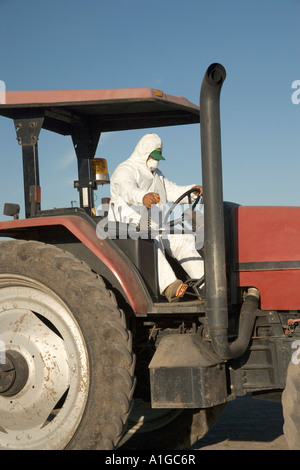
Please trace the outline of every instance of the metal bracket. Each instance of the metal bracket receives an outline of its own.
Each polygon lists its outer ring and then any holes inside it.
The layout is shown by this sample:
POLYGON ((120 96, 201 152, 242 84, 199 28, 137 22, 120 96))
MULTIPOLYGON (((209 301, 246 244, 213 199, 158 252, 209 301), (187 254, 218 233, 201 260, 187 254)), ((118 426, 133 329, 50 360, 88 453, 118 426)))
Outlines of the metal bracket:
POLYGON ((40 117, 14 119, 14 121, 18 143, 22 146, 23 166, 24 189, 25 207, 25 217, 35 216, 37 211, 41 208, 39 175, 38 152, 38 147, 37 142, 44 120, 44 116, 38 116, 40 117))
POLYGON ((80 207, 82 208, 91 214, 94 209, 94 196, 93 192, 96 188, 95 177, 93 176, 92 163, 97 147, 100 136, 100 130, 93 122, 89 122, 80 118, 76 121, 73 122, 73 127, 72 138, 78 162, 78 180, 74 182, 74 186, 78 189, 80 196, 80 207))
POLYGON ((44 119, 44 117, 40 117, 36 118, 29 118, 15 119, 14 122, 17 135, 17 138, 19 145, 25 146, 31 146, 36 145, 44 119))

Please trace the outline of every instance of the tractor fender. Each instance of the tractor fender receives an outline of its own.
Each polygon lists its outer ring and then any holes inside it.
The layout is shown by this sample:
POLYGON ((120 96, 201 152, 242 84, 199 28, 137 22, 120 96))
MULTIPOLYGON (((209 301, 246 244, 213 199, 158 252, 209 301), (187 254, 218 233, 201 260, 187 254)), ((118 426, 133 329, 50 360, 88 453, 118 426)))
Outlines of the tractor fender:
MULTIPOLYGON (((37 232, 40 228, 61 226, 66 229, 92 252, 114 275, 124 292, 131 307, 135 313, 146 314, 148 310, 147 301, 147 293, 134 269, 133 265, 128 262, 124 255, 108 242, 110 240, 100 239, 96 233, 96 225, 94 225, 84 218, 76 215, 65 215, 61 216, 42 217, 13 220, 0 222, 0 236, 27 240, 32 239, 31 234, 32 231, 37 232)), ((35 234, 34 239, 37 239, 35 234)))

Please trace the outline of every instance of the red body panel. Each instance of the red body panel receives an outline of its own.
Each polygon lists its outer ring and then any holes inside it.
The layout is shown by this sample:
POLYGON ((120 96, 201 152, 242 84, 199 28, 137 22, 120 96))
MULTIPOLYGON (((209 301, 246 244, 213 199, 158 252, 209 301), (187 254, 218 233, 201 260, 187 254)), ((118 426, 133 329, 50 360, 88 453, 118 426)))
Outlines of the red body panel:
POLYGON ((125 293, 131 306, 135 312, 142 313, 147 313, 147 306, 145 298, 138 282, 129 266, 126 263, 106 241, 98 238, 95 229, 85 220, 77 216, 53 216, 55 217, 36 218, 21 220, 17 220, 5 222, 0 222, 0 230, 6 231, 12 229, 25 228, 44 226, 54 226, 61 225, 67 228, 73 234, 103 262, 115 276, 119 282, 125 293))
POLYGON ((253 286, 260 290, 261 296, 261 306, 263 310, 300 310, 300 207, 245 207, 241 206, 235 209, 235 232, 237 272, 237 281, 239 286, 253 286), (274 262, 274 268, 270 262, 274 262))

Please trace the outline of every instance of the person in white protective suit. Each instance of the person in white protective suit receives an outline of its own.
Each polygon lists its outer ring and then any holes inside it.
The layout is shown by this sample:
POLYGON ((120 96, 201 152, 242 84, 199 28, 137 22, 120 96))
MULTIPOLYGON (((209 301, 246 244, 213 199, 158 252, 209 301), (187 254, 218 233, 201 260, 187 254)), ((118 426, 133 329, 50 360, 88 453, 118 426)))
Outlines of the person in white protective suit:
MULTIPOLYGON (((163 207, 168 202, 173 203, 184 193, 194 187, 199 189, 202 195, 202 187, 196 185, 180 186, 168 180, 157 167, 160 161, 165 159, 162 155, 162 143, 160 137, 156 134, 146 134, 140 140, 131 156, 117 167, 111 177, 111 183, 110 187, 111 197, 108 219, 131 224, 140 224, 143 211, 136 209, 141 206, 145 212, 155 205, 163 207)), ((171 302, 176 302, 183 296, 188 286, 181 280, 177 278, 165 256, 165 250, 177 260, 191 278, 200 279, 204 273, 204 260, 196 249, 194 234, 170 234, 162 236, 155 236, 155 243, 157 256, 159 291, 171 302)), ((196 198, 199 193, 194 193, 196 198)))

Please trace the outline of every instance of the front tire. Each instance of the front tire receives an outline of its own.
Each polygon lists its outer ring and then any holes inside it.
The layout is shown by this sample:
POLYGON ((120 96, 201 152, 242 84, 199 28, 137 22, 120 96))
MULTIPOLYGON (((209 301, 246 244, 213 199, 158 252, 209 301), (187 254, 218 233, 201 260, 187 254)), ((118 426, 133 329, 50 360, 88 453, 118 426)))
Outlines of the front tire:
POLYGON ((0 360, 0 417, 0 449, 113 449, 117 447, 128 417, 134 386, 134 360, 131 337, 123 312, 118 308, 113 294, 107 290, 102 279, 91 271, 88 266, 70 254, 53 246, 38 242, 9 241, 0 243, 0 360))

